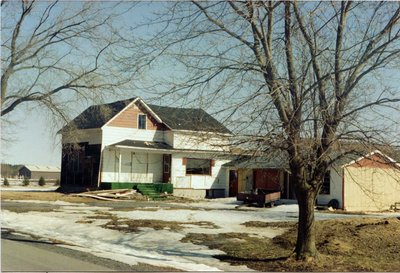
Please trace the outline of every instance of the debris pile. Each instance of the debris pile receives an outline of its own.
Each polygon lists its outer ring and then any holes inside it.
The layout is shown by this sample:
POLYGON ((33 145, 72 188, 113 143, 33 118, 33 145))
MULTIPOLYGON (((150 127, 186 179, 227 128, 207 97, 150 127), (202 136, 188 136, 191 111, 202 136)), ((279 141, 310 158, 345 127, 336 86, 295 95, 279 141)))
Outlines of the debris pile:
POLYGON ((83 193, 73 194, 72 196, 88 197, 101 200, 111 201, 132 200, 147 200, 147 198, 140 193, 135 190, 131 189, 117 189, 115 190, 106 190, 90 191, 83 193))

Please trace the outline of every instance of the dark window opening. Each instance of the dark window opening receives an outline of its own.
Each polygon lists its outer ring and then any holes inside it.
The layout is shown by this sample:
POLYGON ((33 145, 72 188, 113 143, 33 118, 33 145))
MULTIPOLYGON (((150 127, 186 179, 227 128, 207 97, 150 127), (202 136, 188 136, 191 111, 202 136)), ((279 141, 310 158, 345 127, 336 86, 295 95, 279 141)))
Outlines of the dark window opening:
POLYGON ((203 175, 211 175, 211 165, 212 163, 210 159, 199 159, 187 158, 186 163, 186 175, 194 174, 203 175))
POLYGON ((146 129, 146 115, 139 115, 138 118, 138 129, 146 129))
POLYGON ((327 171, 324 176, 322 187, 321 186, 320 194, 330 194, 330 171, 327 171))

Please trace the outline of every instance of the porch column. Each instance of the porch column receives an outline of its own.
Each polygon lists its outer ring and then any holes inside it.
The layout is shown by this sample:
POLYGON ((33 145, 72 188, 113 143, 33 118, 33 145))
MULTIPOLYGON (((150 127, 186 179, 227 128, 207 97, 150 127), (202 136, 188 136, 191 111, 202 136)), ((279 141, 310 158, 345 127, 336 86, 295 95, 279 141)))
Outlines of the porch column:
POLYGON ((118 182, 120 182, 120 178, 121 170, 122 162, 121 164, 122 160, 122 157, 121 150, 117 150, 119 151, 119 155, 118 168, 118 182))
POLYGON ((149 175, 149 153, 147 153, 146 156, 146 182, 149 182, 149 177, 148 179, 149 175))

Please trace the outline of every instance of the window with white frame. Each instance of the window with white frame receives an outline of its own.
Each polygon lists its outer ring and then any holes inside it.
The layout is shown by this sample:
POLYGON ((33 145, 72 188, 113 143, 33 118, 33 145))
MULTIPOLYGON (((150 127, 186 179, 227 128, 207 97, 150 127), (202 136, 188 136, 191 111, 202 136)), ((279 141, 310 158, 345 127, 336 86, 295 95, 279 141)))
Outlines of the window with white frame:
POLYGON ((146 115, 142 114, 139 114, 138 117, 138 129, 146 129, 146 115))

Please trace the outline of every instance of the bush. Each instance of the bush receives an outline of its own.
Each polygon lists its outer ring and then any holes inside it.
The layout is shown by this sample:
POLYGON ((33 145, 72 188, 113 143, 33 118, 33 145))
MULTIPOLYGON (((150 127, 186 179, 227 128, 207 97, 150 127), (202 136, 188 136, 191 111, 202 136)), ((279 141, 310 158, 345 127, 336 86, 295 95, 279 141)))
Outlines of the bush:
POLYGON ((60 179, 58 179, 56 180, 54 185, 57 186, 61 185, 60 184, 60 179))
POLYGON ((4 180, 3 185, 6 186, 10 186, 9 182, 7 178, 4 178, 4 180))
POLYGON ((30 184, 30 180, 26 177, 24 177, 23 183, 22 181, 23 186, 28 186, 30 184))
POLYGON ((46 184, 45 180, 42 176, 39 178, 38 185, 40 186, 44 186, 46 184))

